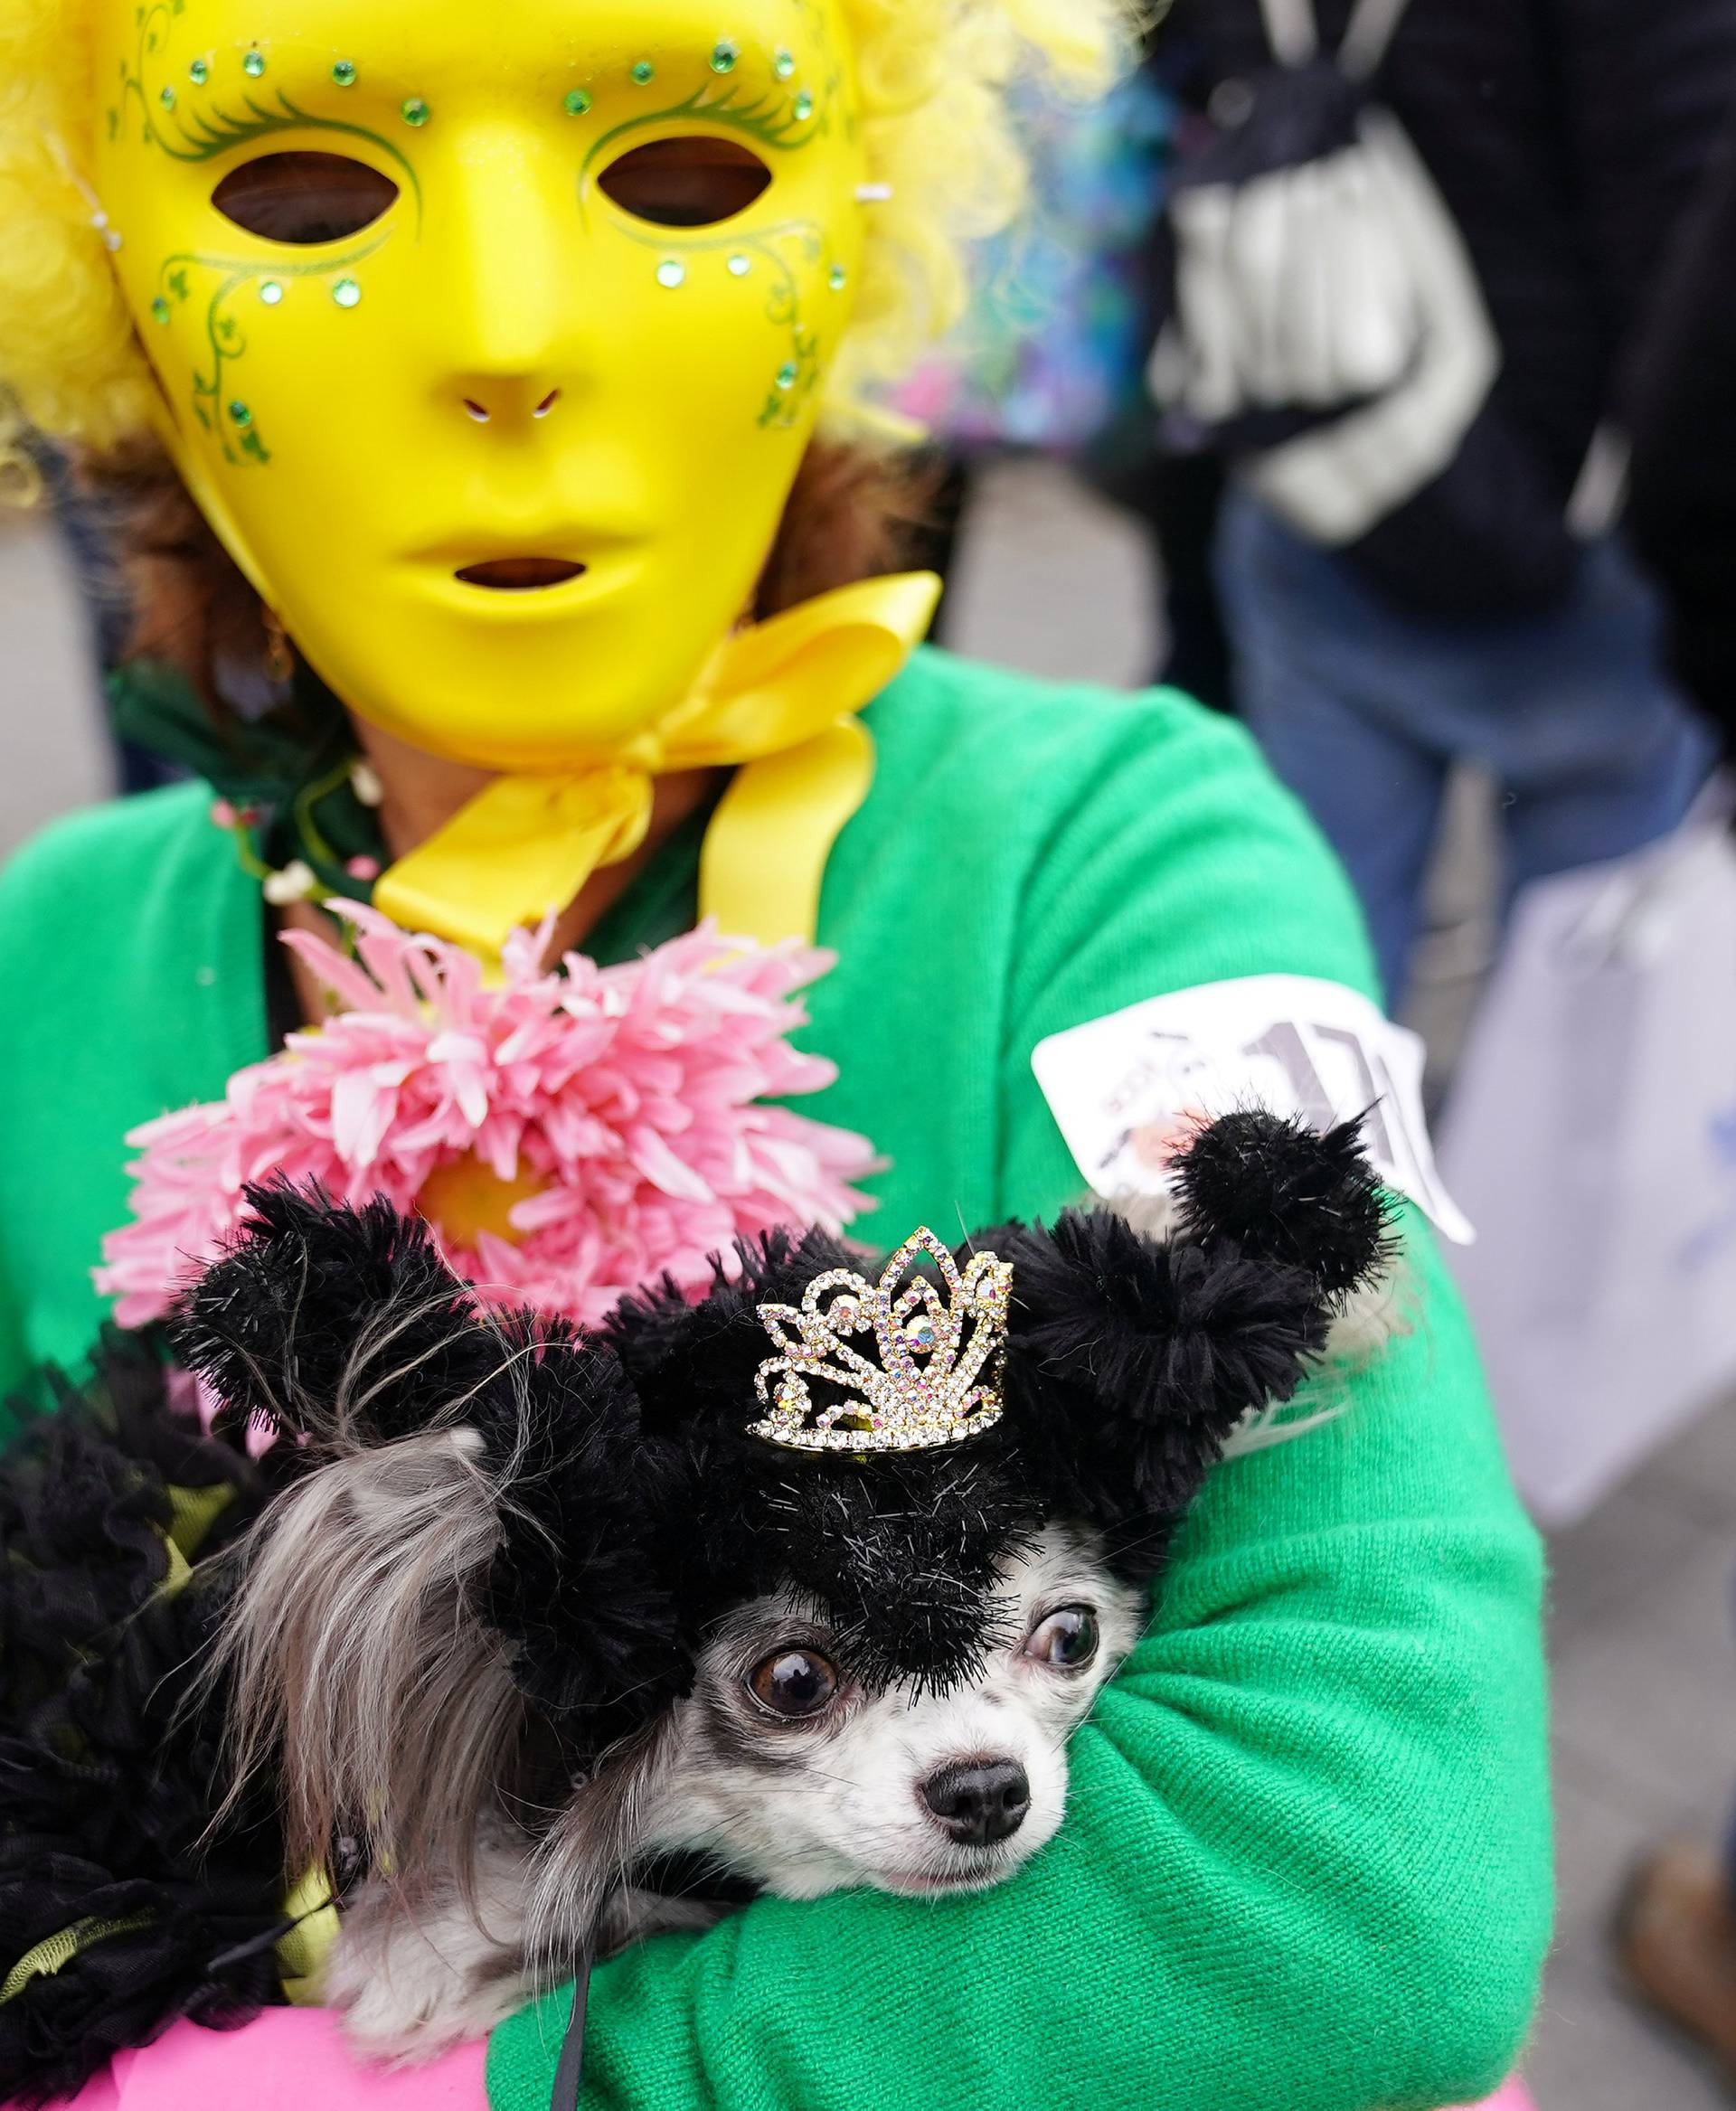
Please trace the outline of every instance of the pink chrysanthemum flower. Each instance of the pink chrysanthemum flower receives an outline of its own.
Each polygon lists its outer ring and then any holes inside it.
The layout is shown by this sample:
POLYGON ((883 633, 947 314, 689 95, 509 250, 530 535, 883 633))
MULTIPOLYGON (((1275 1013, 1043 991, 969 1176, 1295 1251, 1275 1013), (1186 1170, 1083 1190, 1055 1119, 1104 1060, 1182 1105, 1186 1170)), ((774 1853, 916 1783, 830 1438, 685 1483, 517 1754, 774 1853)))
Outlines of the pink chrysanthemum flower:
POLYGON ((486 1298, 594 1323, 627 1292, 666 1272, 693 1289, 709 1280, 710 1256, 775 1224, 822 1222, 837 1230, 871 1202, 851 1185, 876 1164, 866 1138, 764 1101, 823 1089, 836 1075, 831 1062, 794 1050, 786 1036, 807 1016, 793 994, 832 965, 816 949, 738 945, 704 928, 616 968, 570 954, 558 974, 539 966, 547 934, 517 934, 495 982, 460 947, 403 932, 372 909, 333 904, 354 932, 355 959, 308 933, 283 939, 344 1009, 323 1026, 290 1036, 284 1052, 234 1075, 222 1101, 168 1115, 135 1131, 133 1220, 107 1237, 97 1282, 128 1326, 163 1317, 192 1275, 236 1230, 244 1184, 281 1175, 357 1204, 378 1193, 430 1220, 454 1268, 486 1298))

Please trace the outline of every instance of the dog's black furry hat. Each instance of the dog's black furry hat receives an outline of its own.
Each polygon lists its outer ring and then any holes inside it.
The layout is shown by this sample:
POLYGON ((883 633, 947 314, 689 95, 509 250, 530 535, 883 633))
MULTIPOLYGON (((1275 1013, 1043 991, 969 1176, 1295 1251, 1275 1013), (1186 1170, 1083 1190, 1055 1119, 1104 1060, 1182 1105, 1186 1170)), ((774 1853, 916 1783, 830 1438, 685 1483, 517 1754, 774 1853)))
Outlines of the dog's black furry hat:
POLYGON ((861 1255, 823 1230, 798 1235, 778 1231, 738 1247, 731 1269, 718 1264, 711 1294, 696 1303, 670 1282, 623 1302, 602 1332, 638 1396, 648 1444, 674 1456, 655 1513, 666 1565, 694 1647, 713 1619, 744 1599, 791 1584, 826 1616, 853 1672, 870 1684, 949 1684, 978 1663, 992 1626, 995 1571, 1021 1534, 1041 1522, 1038 1507, 1009 1472, 992 1432, 956 1456, 932 1452, 802 1455, 748 1434, 756 1413, 754 1377, 772 1352, 760 1307, 797 1304, 816 1275, 862 1266, 861 1255))
POLYGON ((188 1297, 176 1339, 187 1362, 243 1412, 266 1415, 306 1443, 331 1440, 335 1410, 379 1442, 459 1422, 479 1431, 497 1495, 501 1538, 477 1609, 508 1645, 519 1689, 580 1748, 593 1753, 659 1713, 691 1683, 693 1659, 712 1620, 745 1598, 791 1585, 824 1613, 850 1671, 871 1684, 945 1686, 970 1674, 995 1637, 996 1575, 1011 1552, 1050 1518, 1095 1530, 1118 1572, 1137 1583, 1156 1574, 1174 1529, 1239 1420, 1297 1390, 1344 1296, 1389 1259, 1389 1208, 1350 1125, 1318 1136, 1295 1122, 1250 1110, 1206 1126, 1177 1163, 1180 1230, 1159 1241, 1109 1211, 1068 1213, 1051 1230, 1010 1224, 970 1242, 1013 1264, 1000 1423, 957 1445, 910 1452, 800 1452, 754 1437, 756 1374, 773 1352, 760 1308, 795 1305, 819 1274, 875 1267, 826 1232, 774 1233, 743 1245, 697 1302, 669 1282, 627 1299, 598 1334, 476 1312, 442 1265, 428 1231, 375 1205, 357 1213, 279 1187, 254 1192, 250 1224, 188 1297))
POLYGON ((222 1695, 195 1692, 193 1671, 222 1598, 209 1557, 247 1530, 294 1458, 256 1465, 239 1445, 203 1437, 195 1416, 171 1399, 161 1349, 150 1341, 110 1334, 81 1388, 57 1382, 58 1409, 29 1419, 0 1465, 0 1986, 41 1946, 85 1923, 87 1941, 57 1969, 32 1971, 0 2006, 0 2099, 35 2104, 80 2087, 121 2047, 141 2044, 178 2014, 216 2026, 241 2022, 278 1994, 271 1942, 281 1923, 281 1846, 267 1800, 251 1795, 218 1823, 222 1695), (185 1548, 201 1559, 189 1574, 185 1548))

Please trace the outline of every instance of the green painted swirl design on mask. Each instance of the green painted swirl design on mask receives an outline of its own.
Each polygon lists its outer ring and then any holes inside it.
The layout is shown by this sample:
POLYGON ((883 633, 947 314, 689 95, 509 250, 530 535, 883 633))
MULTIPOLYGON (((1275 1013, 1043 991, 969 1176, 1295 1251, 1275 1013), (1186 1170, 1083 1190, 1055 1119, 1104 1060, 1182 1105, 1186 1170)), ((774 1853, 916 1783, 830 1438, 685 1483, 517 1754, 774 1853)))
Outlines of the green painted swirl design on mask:
POLYGON ((814 42, 820 57, 824 76, 824 89, 818 99, 821 121, 816 132, 829 131, 833 111, 840 112, 843 134, 847 142, 854 145, 860 134, 860 114, 848 93, 844 69, 834 44, 828 14, 822 0, 796 0, 809 24, 814 42))
POLYGON ((146 62, 163 52, 170 20, 184 12, 184 0, 159 0, 137 9, 138 43, 132 63, 121 59, 119 101, 108 109, 108 137, 118 139, 129 100, 137 106, 143 142, 179 163, 209 163, 231 149, 294 130, 309 130, 363 139, 378 148, 400 171, 414 202, 420 227, 422 197, 418 174, 406 155, 388 138, 366 127, 307 112, 279 90, 265 102, 249 90, 239 90, 239 108, 223 108, 206 81, 196 106, 165 82, 154 98, 146 83, 146 62))
POLYGON ((172 254, 160 265, 153 315, 159 323, 169 321, 177 305, 193 308, 197 301, 190 274, 196 270, 222 275, 204 303, 203 329, 210 361, 193 365, 191 406, 195 420, 219 440, 224 458, 234 465, 269 463, 272 455, 245 403, 230 398, 225 377, 248 351, 247 332, 229 304, 242 288, 325 278, 334 278, 373 254, 390 238, 384 230, 369 240, 337 256, 326 254, 305 260, 243 259, 192 252, 172 254))
POLYGON ((622 120, 602 134, 588 149, 579 171, 578 184, 582 209, 599 161, 623 137, 663 123, 690 120, 740 135, 775 153, 787 153, 805 147, 829 130, 830 109, 817 102, 801 115, 805 90, 778 88, 750 94, 734 83, 721 88, 709 80, 676 103, 622 120))
POLYGON ((730 254, 755 258, 770 270, 771 281, 764 310, 768 321, 789 335, 789 358, 774 375, 757 421, 761 429, 791 429, 796 426, 807 401, 820 382, 820 334, 807 322, 801 278, 787 250, 793 245, 801 264, 817 268, 827 254, 825 232, 816 221, 790 221, 760 231, 748 231, 739 227, 717 235, 688 236, 671 230, 625 231, 634 241, 669 258, 730 254))

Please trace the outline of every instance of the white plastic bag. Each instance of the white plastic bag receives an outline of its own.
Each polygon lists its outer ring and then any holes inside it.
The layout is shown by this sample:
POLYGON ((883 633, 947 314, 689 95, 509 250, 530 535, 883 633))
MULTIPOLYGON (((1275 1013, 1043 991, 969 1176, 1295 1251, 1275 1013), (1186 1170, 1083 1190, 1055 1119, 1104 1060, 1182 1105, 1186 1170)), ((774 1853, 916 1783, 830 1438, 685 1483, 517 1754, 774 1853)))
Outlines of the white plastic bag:
POLYGON ((1580 1518, 1663 1440, 1736 1382, 1736 853, 1726 814, 1707 804, 1669 840, 1630 859, 1539 882, 1523 895, 1440 1131, 1441 1175, 1479 1230, 1477 1243, 1449 1254, 1479 1334, 1514 1476, 1535 1517, 1552 1526, 1580 1518))

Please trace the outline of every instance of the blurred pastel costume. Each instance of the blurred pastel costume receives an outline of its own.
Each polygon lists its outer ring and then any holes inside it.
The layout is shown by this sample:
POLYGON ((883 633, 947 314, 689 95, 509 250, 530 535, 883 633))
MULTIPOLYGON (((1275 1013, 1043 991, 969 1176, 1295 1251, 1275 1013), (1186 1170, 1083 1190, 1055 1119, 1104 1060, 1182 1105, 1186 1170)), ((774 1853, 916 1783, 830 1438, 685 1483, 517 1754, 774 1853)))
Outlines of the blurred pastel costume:
POLYGON ((1104 101, 1084 107, 1026 88, 1017 97, 1033 156, 1033 208, 1015 231, 985 245, 975 264, 976 292, 968 317, 898 392, 898 405, 950 448, 969 452, 997 446, 1075 452, 1101 432, 1139 385, 1149 298, 1145 275, 1175 108, 1148 71, 1130 75, 1104 101))

